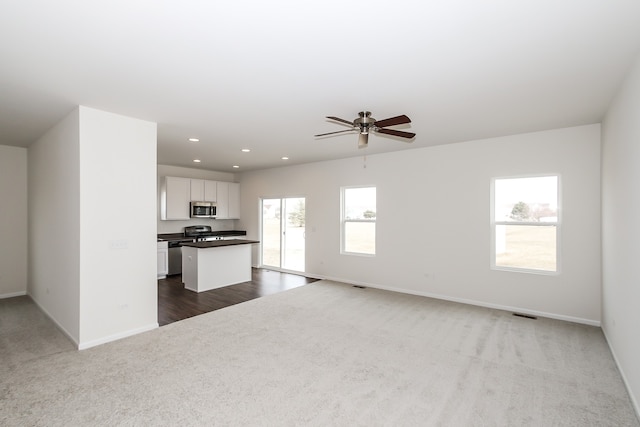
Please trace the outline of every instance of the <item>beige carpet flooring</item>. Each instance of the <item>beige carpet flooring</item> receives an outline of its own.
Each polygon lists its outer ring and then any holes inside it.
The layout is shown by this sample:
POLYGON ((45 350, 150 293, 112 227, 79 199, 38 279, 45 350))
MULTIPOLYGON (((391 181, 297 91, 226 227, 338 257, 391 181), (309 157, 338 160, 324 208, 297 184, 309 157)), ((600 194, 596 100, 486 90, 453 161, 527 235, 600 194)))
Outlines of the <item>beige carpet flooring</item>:
POLYGON ((55 329, 26 296, 0 301, 0 426, 358 426, 640 426, 600 328, 546 319, 533 320, 514 317, 511 313, 324 281, 315 283, 182 321, 139 335, 79 352, 55 329))

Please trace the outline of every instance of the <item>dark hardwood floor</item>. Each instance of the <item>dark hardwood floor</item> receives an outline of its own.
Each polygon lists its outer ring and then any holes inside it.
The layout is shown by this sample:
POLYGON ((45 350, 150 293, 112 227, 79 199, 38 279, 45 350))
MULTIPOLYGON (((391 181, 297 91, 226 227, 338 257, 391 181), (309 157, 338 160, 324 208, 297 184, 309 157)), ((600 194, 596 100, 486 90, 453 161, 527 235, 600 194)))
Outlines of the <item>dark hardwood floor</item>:
POLYGON ((283 273, 266 269, 252 268, 252 281, 198 293, 185 289, 180 275, 169 276, 165 279, 158 280, 158 324, 162 326, 197 315, 202 314, 246 301, 308 284, 319 280, 298 275, 283 273))

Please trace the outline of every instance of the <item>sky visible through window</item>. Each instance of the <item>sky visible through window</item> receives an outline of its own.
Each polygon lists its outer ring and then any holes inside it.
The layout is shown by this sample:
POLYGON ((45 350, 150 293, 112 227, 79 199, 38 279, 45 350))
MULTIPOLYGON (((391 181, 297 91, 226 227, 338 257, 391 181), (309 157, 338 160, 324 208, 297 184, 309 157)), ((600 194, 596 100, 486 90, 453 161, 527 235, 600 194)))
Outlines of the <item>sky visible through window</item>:
POLYGON ((349 188, 345 189, 345 218, 350 219, 365 219, 364 212, 369 211, 376 212, 376 187, 363 187, 361 188, 349 188))
POLYGON ((495 221, 508 221, 512 220, 511 215, 513 209, 516 204, 520 202, 524 202, 532 208, 545 209, 549 214, 557 219, 558 198, 558 176, 545 176, 541 177, 520 178, 506 179, 495 179, 495 221))

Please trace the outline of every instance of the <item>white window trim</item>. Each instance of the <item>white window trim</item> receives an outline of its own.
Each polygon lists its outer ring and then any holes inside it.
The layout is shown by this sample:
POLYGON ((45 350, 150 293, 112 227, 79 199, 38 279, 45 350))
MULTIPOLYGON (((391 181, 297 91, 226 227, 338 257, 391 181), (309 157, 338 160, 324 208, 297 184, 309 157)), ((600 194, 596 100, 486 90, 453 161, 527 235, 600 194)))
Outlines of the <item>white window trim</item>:
POLYGON ((494 177, 491 179, 490 198, 490 234, 491 238, 490 259, 490 266, 491 270, 534 274, 552 276, 560 275, 562 263, 561 256, 561 247, 562 235, 561 231, 562 221, 562 179, 560 173, 548 173, 544 174, 494 177), (557 221, 545 223, 537 222, 499 221, 495 220, 495 180, 546 177, 557 176, 557 221), (516 267, 500 266, 496 265, 496 225, 514 225, 537 226, 556 226, 556 270, 554 271, 516 267))
MULTIPOLYGON (((377 252, 377 242, 374 240, 374 248, 375 252, 373 254, 360 252, 345 251, 345 226, 347 222, 358 223, 376 223, 377 221, 377 186, 373 185, 361 185, 357 186, 342 186, 340 189, 340 255, 349 255, 367 257, 375 257, 377 252), (356 189, 359 188, 376 188, 376 219, 345 219, 345 190, 352 189, 356 189)), ((377 224, 376 225, 376 241, 377 239, 377 224)))

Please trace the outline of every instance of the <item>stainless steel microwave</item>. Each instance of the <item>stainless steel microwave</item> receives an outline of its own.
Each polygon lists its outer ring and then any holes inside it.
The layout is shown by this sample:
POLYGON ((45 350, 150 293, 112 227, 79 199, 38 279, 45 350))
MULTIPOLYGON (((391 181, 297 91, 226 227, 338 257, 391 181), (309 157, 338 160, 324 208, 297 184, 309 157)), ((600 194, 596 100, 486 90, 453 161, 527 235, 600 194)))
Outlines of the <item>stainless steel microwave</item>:
POLYGON ((190 218, 216 218, 216 204, 212 202, 190 202, 190 218))

